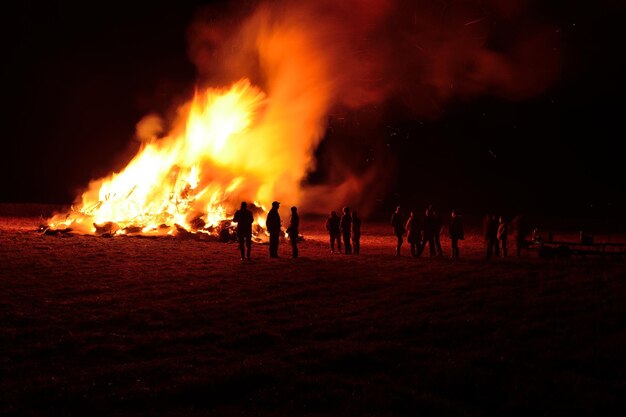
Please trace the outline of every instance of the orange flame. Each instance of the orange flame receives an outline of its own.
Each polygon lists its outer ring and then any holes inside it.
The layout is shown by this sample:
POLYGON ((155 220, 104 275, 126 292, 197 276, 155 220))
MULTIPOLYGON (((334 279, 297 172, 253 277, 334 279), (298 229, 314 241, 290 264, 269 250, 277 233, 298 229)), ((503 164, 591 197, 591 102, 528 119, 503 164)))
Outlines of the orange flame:
MULTIPOLYGON (((80 233, 95 233, 103 228, 109 233, 171 234, 180 229, 209 231, 232 217, 233 210, 241 200, 255 201, 257 218, 264 211, 262 202, 271 201, 271 191, 279 179, 281 171, 276 169, 274 160, 262 142, 263 112, 267 107, 267 97, 261 90, 251 85, 247 79, 242 79, 227 90, 209 89, 203 92, 197 92, 191 103, 184 108, 186 119, 182 129, 175 129, 168 136, 148 142, 123 170, 108 177, 91 183, 88 190, 81 196, 81 203, 68 214, 58 214, 49 221, 52 228, 68 227, 80 233)), ((264 224, 264 219, 257 219, 257 223, 264 224)))

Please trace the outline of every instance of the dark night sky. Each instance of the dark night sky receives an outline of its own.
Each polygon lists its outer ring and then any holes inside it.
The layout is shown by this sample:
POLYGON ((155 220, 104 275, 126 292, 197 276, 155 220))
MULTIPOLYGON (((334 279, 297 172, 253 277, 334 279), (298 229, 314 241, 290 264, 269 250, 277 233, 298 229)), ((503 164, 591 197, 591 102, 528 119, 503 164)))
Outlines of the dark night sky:
MULTIPOLYGON (((488 96, 448 103, 438 119, 421 119, 404 113, 400 103, 386 103, 377 108, 386 120, 374 129, 380 137, 381 150, 358 141, 359 131, 348 126, 337 130, 327 140, 356 141, 364 161, 370 152, 385 152, 399 164, 385 201, 411 203, 427 197, 446 206, 461 206, 479 212, 489 206, 537 208, 545 206, 549 213, 617 212, 626 208, 622 143, 626 69, 623 48, 624 7, 617 1, 537 1, 534 7, 540 18, 559 29, 564 64, 557 81, 545 92, 531 99, 508 101, 488 96)), ((136 122, 149 112, 167 113, 193 90, 196 70, 187 57, 185 33, 197 9, 208 2, 78 2, 57 1, 39 2, 27 1, 3 7, 3 108, 4 145, 0 202, 71 203, 78 190, 90 180, 120 168, 132 150, 132 138, 136 122)), ((324 163, 333 146, 325 142, 317 154, 324 163)), ((323 168, 311 178, 324 178, 323 168)), ((359 111, 353 117, 368 117, 359 111)))

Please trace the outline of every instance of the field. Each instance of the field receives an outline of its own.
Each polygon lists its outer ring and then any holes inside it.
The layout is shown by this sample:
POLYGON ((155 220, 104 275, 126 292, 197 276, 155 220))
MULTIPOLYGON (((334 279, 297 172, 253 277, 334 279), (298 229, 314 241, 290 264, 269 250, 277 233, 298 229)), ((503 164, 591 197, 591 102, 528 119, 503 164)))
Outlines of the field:
MULTIPOLYGON (((527 416, 622 415, 626 401, 626 270, 625 260, 575 258, 546 261, 529 252, 521 258, 483 260, 482 241, 474 234, 461 243, 461 259, 396 257, 388 225, 364 223, 361 256, 331 255, 320 221, 305 221, 299 259, 289 259, 289 244, 280 244, 280 259, 269 259, 267 245, 253 245, 252 262, 240 262, 237 245, 178 238, 46 236, 34 232, 39 219, 6 212, 0 219, 0 415, 5 416, 242 416, 453 416, 512 415, 527 416)), ((444 252, 450 253, 448 238, 443 238, 444 252)))

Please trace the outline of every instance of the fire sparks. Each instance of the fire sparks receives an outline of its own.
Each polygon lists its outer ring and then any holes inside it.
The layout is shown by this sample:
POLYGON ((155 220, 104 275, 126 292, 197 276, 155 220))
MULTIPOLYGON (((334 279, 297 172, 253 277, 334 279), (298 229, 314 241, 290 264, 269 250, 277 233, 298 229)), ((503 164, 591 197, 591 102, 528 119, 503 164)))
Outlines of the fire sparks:
POLYGON ((258 202, 269 198, 264 192, 264 187, 275 182, 270 170, 263 170, 263 164, 268 163, 255 145, 260 136, 254 132, 254 124, 258 123, 267 100, 266 95, 244 78, 227 90, 210 89, 198 93, 182 112, 182 122, 167 136, 153 140, 146 144, 123 170, 108 177, 92 182, 81 198, 81 202, 68 213, 55 215, 49 222, 50 227, 57 229, 71 228, 75 232, 89 234, 175 234, 182 231, 218 234, 231 226, 230 219, 240 201, 255 201, 253 209, 257 224, 263 225, 264 206, 258 202))

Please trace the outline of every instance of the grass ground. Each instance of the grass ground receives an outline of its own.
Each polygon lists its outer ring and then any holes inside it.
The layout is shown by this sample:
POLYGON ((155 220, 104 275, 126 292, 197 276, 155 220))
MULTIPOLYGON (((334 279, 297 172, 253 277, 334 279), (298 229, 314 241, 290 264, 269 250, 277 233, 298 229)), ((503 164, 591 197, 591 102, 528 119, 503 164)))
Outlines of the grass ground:
MULTIPOLYGON (((461 259, 394 257, 394 239, 386 225, 364 224, 361 256, 331 255, 319 222, 305 222, 299 259, 269 259, 267 246, 254 245, 252 263, 240 262, 236 245, 176 238, 138 238, 59 237, 36 234, 37 218, 0 217, 0 415, 103 416, 318 416, 514 415, 525 416, 622 415, 626 401, 626 265, 623 260, 570 258, 545 261, 530 253, 519 259, 482 260, 482 243, 474 234, 461 243, 461 259)), ((288 255, 289 245, 281 244, 281 254, 288 255)), ((449 252, 449 240, 443 239, 444 251, 449 252)))

